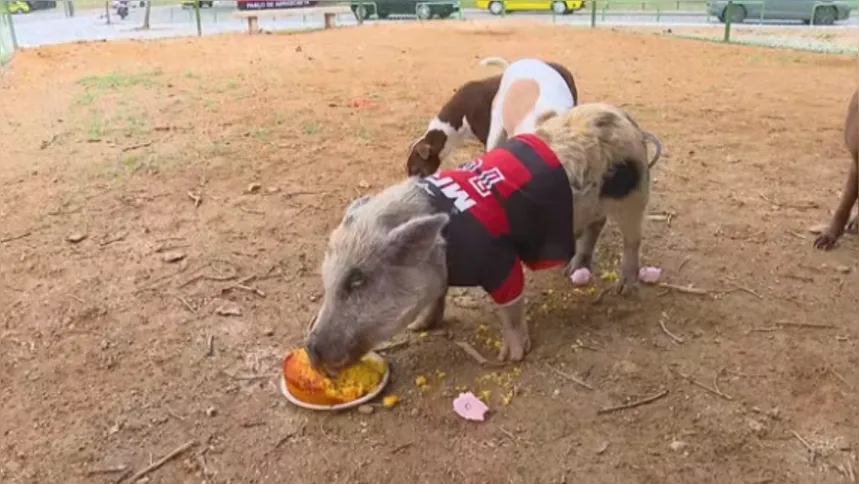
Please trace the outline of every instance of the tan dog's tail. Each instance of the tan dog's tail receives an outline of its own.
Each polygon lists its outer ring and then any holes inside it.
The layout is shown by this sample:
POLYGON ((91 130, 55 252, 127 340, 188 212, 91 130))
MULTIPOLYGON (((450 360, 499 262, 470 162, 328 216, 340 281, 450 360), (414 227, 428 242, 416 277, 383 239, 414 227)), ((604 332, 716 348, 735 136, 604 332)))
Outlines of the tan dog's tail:
POLYGON ((655 152, 653 157, 648 164, 649 167, 653 167, 661 156, 663 148, 660 140, 654 135, 648 132, 643 132, 645 141, 649 141, 653 144, 655 148, 655 152))
POLYGON ((495 57, 486 57, 480 61, 480 65, 485 66, 496 66, 501 67, 505 69, 509 66, 509 62, 505 59, 501 57, 493 56, 495 57))

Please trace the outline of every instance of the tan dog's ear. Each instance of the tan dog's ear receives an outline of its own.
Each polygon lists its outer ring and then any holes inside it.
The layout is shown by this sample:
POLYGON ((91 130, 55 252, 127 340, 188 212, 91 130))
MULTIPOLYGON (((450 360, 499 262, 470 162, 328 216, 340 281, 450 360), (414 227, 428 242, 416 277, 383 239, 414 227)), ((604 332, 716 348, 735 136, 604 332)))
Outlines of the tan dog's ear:
POLYGON ((536 119, 535 122, 535 126, 539 127, 543 123, 548 120, 558 115, 558 113, 553 110, 541 113, 536 119))
POLYGON ((419 157, 427 161, 430 156, 431 152, 431 146, 426 141, 422 141, 417 144, 415 150, 419 157))

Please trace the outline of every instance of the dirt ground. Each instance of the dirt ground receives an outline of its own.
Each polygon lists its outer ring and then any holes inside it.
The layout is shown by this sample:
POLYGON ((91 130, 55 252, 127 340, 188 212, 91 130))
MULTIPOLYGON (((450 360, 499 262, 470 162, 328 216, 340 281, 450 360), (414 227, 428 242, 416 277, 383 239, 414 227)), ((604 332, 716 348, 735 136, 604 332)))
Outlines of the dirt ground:
MULTIPOLYGON (((238 35, 165 41, 76 44, 21 51, 0 76, 0 311, 0 483, 114 483, 191 441, 191 447, 142 479, 151 483, 438 483, 448 479, 461 483, 850 483, 859 471, 858 239, 849 235, 829 254, 814 250, 808 227, 829 220, 849 167, 841 129, 848 99, 857 82, 856 58, 736 46, 605 30, 449 22, 421 25, 369 26, 290 35, 238 35), (406 149, 454 89, 465 81, 496 72, 476 62, 487 55, 537 56, 562 62, 576 75, 581 100, 619 103, 665 143, 666 153, 657 166, 642 260, 663 267, 663 282, 707 290, 702 296, 656 287, 594 303, 595 288, 575 290, 554 270, 529 275, 529 315, 534 348, 521 365, 484 370, 450 339, 466 341, 493 357, 500 335, 488 299, 478 290, 454 291, 444 327, 385 352, 394 371, 387 393, 401 396, 400 405, 372 413, 317 414, 292 407, 276 389, 280 358, 300 341, 321 296, 318 270, 327 236, 352 198, 379 190, 403 176, 406 149), (463 421, 452 412, 451 400, 464 388, 484 396, 493 410, 485 423, 463 421), (603 414, 597 410, 662 395, 644 405, 603 414), (414 384, 419 375, 430 381, 422 390, 414 384)), ((600 248, 598 273, 616 270, 620 239, 611 225, 600 248)), ((480 151, 473 143, 456 155, 462 162, 480 151)))

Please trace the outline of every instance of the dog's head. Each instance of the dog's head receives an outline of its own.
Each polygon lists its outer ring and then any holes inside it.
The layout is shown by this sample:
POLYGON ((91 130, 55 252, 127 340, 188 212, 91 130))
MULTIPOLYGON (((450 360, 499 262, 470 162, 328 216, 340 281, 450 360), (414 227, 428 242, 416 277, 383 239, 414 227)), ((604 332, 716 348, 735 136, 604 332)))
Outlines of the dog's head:
POLYGON ((433 129, 429 131, 413 143, 409 152, 406 168, 407 176, 418 176, 425 177, 434 173, 439 167, 441 163, 441 154, 447 141, 447 135, 442 131, 433 129))

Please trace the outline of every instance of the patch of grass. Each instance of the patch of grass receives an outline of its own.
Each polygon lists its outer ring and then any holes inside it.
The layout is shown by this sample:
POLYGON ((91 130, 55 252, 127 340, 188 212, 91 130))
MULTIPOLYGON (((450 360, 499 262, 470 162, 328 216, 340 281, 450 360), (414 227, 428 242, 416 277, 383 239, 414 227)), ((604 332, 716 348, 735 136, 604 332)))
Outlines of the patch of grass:
POLYGON ((190 79, 192 79, 196 77, 193 72, 189 71, 186 71, 183 75, 183 77, 190 79))
MULTIPOLYGON (((156 85, 155 78, 161 75, 161 70, 156 70, 134 74, 129 74, 113 73, 101 76, 87 76, 78 80, 76 83, 84 88, 84 92, 76 103, 85 106, 91 105, 104 93, 110 91, 118 91, 122 89, 138 86, 150 87, 156 85)), ((119 100, 119 102, 124 102, 124 100, 119 100)))
POLYGON ((271 132, 268 128, 266 128, 260 127, 253 130, 252 134, 255 138, 259 139, 263 139, 269 136, 271 132))
POLYGON ((302 124, 302 130, 305 135, 310 136, 314 136, 318 134, 320 127, 315 121, 307 121, 302 124))
POLYGON ((88 139, 93 140, 97 140, 101 139, 103 132, 103 124, 101 119, 98 115, 93 115, 89 122, 88 127, 88 139))
POLYGON ((101 76, 87 76, 78 80, 78 84, 88 89, 98 90, 102 91, 112 89, 116 89, 142 85, 148 87, 155 85, 154 78, 160 76, 162 72, 157 69, 153 71, 130 74, 113 73, 101 76))
POLYGON ((127 128, 133 135, 137 135, 145 133, 147 129, 145 120, 139 115, 130 115, 126 117, 127 128))

